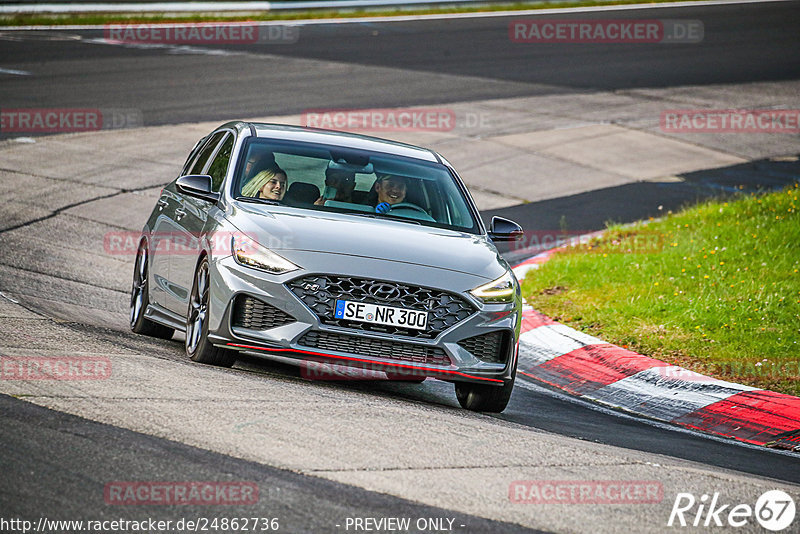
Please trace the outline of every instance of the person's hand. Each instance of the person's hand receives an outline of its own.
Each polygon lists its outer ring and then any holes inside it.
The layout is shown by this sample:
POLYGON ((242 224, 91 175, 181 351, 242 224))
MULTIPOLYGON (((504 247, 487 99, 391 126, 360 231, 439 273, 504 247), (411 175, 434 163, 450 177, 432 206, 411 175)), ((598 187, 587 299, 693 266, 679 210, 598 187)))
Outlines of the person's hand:
POLYGON ((387 202, 380 202, 375 208, 375 212, 379 214, 383 214, 387 212, 391 209, 391 205, 387 202))

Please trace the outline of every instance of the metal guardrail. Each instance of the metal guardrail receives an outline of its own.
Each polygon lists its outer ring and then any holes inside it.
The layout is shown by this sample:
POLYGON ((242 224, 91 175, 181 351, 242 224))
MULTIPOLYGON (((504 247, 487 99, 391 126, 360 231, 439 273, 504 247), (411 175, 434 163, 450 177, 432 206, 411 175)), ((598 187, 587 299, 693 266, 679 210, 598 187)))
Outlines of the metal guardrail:
POLYGON ((61 2, 57 0, 44 3, 32 2, 0 5, 0 14, 92 13, 171 12, 197 12, 276 11, 318 9, 340 9, 394 7, 451 4, 491 4, 493 0, 305 0, 272 2, 268 1, 185 1, 155 2, 135 0, 124 0, 111 3, 89 2, 74 3, 70 2, 61 2))

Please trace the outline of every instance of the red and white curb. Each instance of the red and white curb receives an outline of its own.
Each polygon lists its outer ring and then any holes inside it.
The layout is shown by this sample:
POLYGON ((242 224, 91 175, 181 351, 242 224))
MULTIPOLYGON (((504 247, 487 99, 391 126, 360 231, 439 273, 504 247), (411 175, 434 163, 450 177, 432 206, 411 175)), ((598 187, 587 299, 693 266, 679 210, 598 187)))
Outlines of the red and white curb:
MULTIPOLYGON (((519 374, 585 399, 641 416, 753 444, 800 451, 800 398, 716 379, 633 352, 563 325, 526 306, 523 311, 519 351, 519 374)), ((546 261, 556 250, 537 255, 513 269, 519 278, 546 261)))

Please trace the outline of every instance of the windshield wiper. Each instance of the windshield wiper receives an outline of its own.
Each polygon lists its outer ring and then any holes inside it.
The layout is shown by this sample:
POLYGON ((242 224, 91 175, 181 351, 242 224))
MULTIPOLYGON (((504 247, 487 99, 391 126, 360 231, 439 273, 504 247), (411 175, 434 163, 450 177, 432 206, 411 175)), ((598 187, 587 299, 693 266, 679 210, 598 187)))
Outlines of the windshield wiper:
POLYGON ((275 200, 256 197, 236 196, 235 200, 244 202, 259 203, 273 205, 284 205, 279 201, 275 200))
POLYGON ((349 212, 349 213, 361 216, 370 218, 388 220, 397 221, 421 225, 421 222, 417 220, 407 218, 400 216, 396 216, 388 214, 380 214, 382 215, 359 212, 349 212))
POLYGON ((420 221, 412 219, 402 217, 398 216, 391 216, 390 219, 395 221, 399 221, 418 225, 423 225, 420 221))

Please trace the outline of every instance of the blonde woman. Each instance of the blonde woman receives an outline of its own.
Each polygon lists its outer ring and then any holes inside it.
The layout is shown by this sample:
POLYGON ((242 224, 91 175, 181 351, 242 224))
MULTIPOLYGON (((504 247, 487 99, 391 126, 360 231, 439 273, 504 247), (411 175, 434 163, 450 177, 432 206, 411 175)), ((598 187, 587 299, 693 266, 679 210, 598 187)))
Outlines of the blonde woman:
POLYGON ((272 167, 257 174, 242 187, 242 196, 265 198, 263 199, 282 200, 286 191, 287 177, 286 173, 278 167, 272 167))

